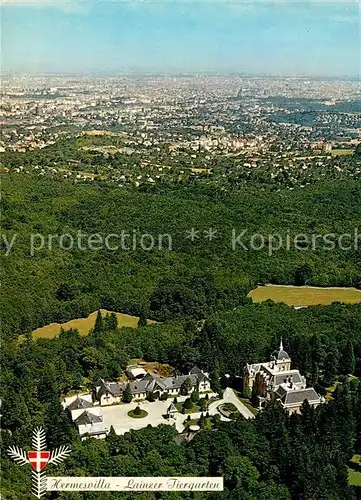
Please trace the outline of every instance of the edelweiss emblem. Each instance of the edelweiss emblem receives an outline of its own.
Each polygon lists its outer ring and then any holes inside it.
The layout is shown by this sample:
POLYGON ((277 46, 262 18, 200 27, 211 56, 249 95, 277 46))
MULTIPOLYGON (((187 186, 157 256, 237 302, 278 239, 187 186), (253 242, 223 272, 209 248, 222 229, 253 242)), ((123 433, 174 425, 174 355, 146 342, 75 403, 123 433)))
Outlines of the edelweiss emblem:
POLYGON ((45 473, 43 470, 47 464, 58 464, 68 457, 71 450, 66 446, 62 446, 52 451, 44 451, 46 447, 46 437, 44 429, 39 427, 33 431, 32 444, 35 450, 27 452, 24 450, 16 446, 10 447, 8 451, 9 456, 20 466, 30 464, 32 468, 32 492, 37 498, 41 498, 46 492, 46 478, 45 473))

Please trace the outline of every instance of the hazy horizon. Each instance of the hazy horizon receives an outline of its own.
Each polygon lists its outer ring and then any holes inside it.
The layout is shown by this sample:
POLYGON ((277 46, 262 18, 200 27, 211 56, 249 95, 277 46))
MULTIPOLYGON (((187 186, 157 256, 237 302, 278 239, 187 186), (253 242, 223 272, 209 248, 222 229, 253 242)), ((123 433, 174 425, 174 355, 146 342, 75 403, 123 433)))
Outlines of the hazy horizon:
POLYGON ((17 0, 2 0, 2 72, 42 74, 144 74, 238 74, 254 76, 355 78, 359 76, 360 59, 359 48, 359 2, 324 2, 315 0, 307 2, 292 2, 250 0, 231 2, 220 0, 215 2, 197 1, 190 4, 177 1, 168 2, 98 1, 17 0))
POLYGON ((45 72, 17 71, 5 70, 0 71, 2 77, 10 76, 53 77, 78 77, 97 78, 138 77, 173 77, 173 78, 190 76, 197 77, 229 77, 252 78, 289 79, 332 80, 341 80, 350 81, 359 80, 359 75, 327 75, 317 74, 313 75, 303 74, 271 74, 259 72, 260 73, 226 72, 211 71, 207 72, 203 71, 182 71, 174 72, 158 70, 130 70, 108 72, 104 71, 100 72, 60 72, 53 71, 45 72))

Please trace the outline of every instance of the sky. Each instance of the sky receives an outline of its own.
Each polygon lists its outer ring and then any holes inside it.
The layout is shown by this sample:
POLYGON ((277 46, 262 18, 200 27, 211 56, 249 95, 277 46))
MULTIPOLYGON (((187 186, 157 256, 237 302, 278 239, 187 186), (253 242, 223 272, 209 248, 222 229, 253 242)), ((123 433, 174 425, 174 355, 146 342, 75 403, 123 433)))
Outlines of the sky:
POLYGON ((131 0, 127 1, 107 0, 26 0, 2 0, 1 18, 2 36, 1 71, 40 73, 49 72, 70 73, 177 72, 204 72, 285 75, 338 76, 359 76, 360 60, 360 9, 358 1, 288 0, 238 0, 231 2, 224 0, 196 0, 185 2, 177 0, 131 0))

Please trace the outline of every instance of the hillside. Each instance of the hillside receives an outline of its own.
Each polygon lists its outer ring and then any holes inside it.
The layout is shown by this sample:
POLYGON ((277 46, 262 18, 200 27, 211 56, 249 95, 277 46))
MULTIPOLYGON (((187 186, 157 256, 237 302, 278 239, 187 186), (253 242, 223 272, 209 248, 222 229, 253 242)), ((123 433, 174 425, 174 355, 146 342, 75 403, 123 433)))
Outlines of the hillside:
POLYGON ((200 320, 218 309, 230 309, 247 301, 246 294, 259 283, 328 286, 359 286, 361 277, 360 250, 343 250, 337 246, 333 251, 319 240, 316 248, 287 246, 287 238, 305 234, 312 238, 312 234, 354 234, 361 218, 361 190, 358 182, 316 184, 294 192, 287 190, 276 191, 267 188, 245 186, 225 194, 217 189, 185 185, 156 194, 111 187, 101 182, 93 185, 78 185, 66 180, 56 182, 24 174, 16 175, 4 174, 2 178, 3 272, 3 333, 12 336, 55 322, 62 323, 78 317, 85 317, 100 308, 136 315, 144 311, 146 316, 162 322, 186 315, 200 320), (272 242, 274 235, 282 240, 282 247, 277 248, 277 238, 272 242), (9 253, 6 245, 13 237, 13 246, 9 253), (264 238, 263 247, 259 247, 260 238, 264 238), (245 237, 237 240, 245 232, 245 237))

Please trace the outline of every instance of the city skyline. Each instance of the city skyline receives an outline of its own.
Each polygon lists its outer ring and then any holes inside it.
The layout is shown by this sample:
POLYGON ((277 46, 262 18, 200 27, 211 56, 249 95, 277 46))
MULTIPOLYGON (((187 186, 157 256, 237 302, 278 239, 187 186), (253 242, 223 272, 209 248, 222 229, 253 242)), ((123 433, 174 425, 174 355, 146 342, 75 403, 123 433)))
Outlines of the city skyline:
POLYGON ((284 2, 261 2, 254 0, 243 2, 196 2, 191 4, 180 2, 87 2, 36 1, 20 2, 13 0, 4 0, 2 11, 3 38, 2 71, 39 74, 50 73, 75 74, 132 74, 161 73, 171 74, 188 73, 293 76, 358 77, 359 73, 359 6, 357 2, 296 2, 292 4, 284 2))

